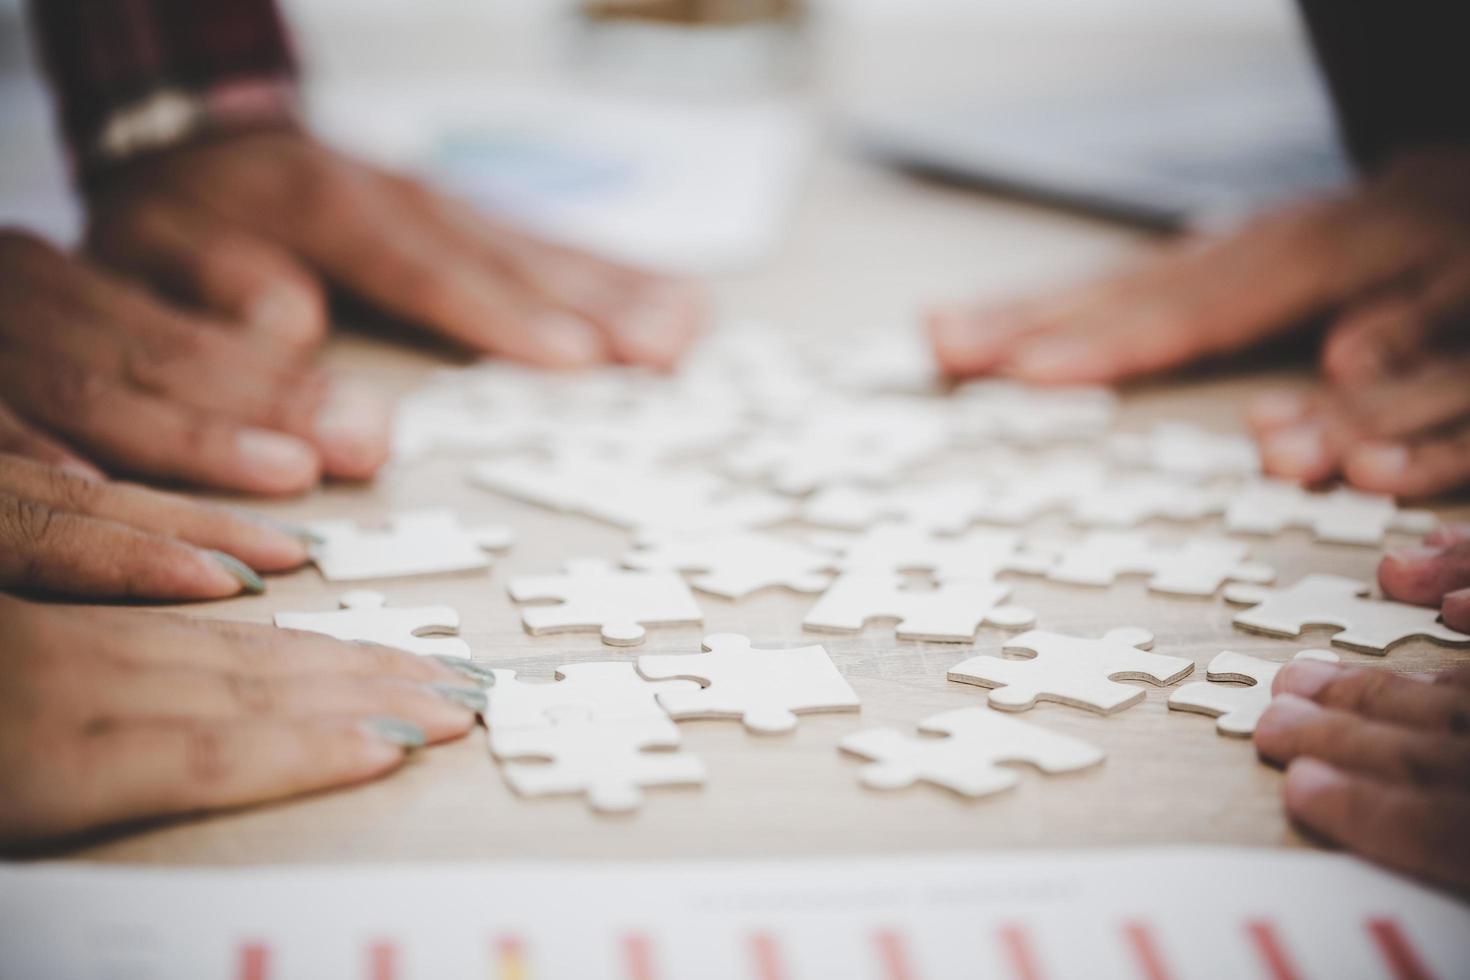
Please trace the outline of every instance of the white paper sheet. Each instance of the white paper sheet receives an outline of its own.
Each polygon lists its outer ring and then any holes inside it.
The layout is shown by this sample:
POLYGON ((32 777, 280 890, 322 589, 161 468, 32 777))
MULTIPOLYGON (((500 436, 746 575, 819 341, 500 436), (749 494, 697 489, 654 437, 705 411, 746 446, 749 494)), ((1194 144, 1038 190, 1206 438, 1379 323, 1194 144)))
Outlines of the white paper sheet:
POLYGON ((13 866, 0 869, 0 978, 174 977, 201 980, 528 978, 728 978, 732 980, 1012 978, 1016 980, 1211 978, 1452 978, 1470 976, 1470 906, 1344 856, 1219 847, 812 860, 808 861, 317 867, 179 870, 90 865, 13 866))

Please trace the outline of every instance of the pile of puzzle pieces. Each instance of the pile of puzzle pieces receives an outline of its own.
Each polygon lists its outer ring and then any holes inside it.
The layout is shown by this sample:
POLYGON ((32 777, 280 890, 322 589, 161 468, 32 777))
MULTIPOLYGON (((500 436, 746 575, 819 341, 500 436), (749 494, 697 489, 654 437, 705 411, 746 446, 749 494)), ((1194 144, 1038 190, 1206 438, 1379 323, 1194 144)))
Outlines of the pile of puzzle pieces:
MULTIPOLYGON (((1100 748, 1015 717, 1041 700, 1108 715, 1141 702, 1145 683, 1170 688, 1168 708, 1214 716, 1222 735, 1251 734, 1282 662, 1223 651, 1207 663, 1205 680, 1180 684, 1196 669, 1193 660, 1154 650, 1149 630, 1125 624, 1092 638, 1046 630, 1046 613, 1009 603, 1015 575, 1072 587, 1106 588, 1124 576, 1141 576, 1153 592, 1238 604, 1236 627, 1290 640, 1311 627, 1334 627, 1333 645, 1379 656, 1412 637, 1465 646, 1470 638, 1439 624, 1435 611, 1377 599, 1363 582, 1323 573, 1275 587, 1276 570, 1251 557, 1251 538, 1299 529, 1322 543, 1378 547, 1389 533, 1424 533, 1434 520, 1383 498, 1342 488, 1317 493, 1264 477, 1249 439, 1169 422, 1141 432, 1115 432, 1117 400, 1102 388, 1031 388, 992 379, 945 390, 916 352, 856 343, 847 352, 808 351, 770 329, 752 325, 720 333, 677 375, 616 368, 570 376, 494 362, 442 372, 401 411, 395 456, 405 466, 433 456, 463 458, 466 480, 492 493, 624 530, 628 541, 620 553, 577 557, 543 573, 511 576, 508 593, 528 634, 595 633, 609 649, 636 647, 661 626, 702 624, 701 594, 736 603, 762 590, 784 589, 813 599, 789 638, 766 644, 730 632, 708 636, 699 650, 562 666, 553 681, 531 682, 498 668, 485 715, 490 749, 511 788, 525 796, 580 794, 599 812, 638 807, 645 787, 702 785, 704 765, 681 746, 679 720, 726 717, 763 736, 791 732, 804 711, 858 711, 860 700, 814 635, 892 630, 895 656, 912 640, 971 646, 998 630, 1025 630, 949 667, 948 680, 984 689, 983 703, 917 720, 917 735, 889 728, 853 731, 836 748, 869 761, 859 777, 870 788, 892 790, 924 780, 966 796, 985 796, 1017 783, 1016 761, 1058 774, 1101 763, 1100 748), (1211 533, 1177 533, 1180 521, 1214 523, 1211 533), (1146 522, 1174 523, 1167 534, 1138 528, 1146 522), (1069 529, 1038 533, 1042 519, 1069 529)), ((321 521, 312 556, 324 579, 346 582, 429 574, 482 574, 515 538, 510 528, 472 524, 446 509, 387 514, 378 526, 321 521)), ((396 607, 380 592, 344 593, 339 609, 279 614, 276 624, 433 655, 472 656, 449 606, 396 607)), ((1305 650, 1297 656, 1336 658, 1329 650, 1305 650)))

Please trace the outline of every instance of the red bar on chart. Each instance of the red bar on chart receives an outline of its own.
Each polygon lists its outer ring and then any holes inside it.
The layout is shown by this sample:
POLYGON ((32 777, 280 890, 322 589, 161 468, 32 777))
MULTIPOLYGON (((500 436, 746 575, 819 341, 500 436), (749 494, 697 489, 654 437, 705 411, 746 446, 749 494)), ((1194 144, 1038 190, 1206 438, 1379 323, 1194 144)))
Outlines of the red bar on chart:
POLYGON ((1169 974, 1150 930, 1144 924, 1134 922, 1123 925, 1124 937, 1137 958, 1142 976, 1147 980, 1169 980, 1169 974))
POLYGON ((1027 933, 1024 928, 1018 925, 1008 925, 999 929, 999 937, 1004 954, 1010 965, 1015 980, 1042 980, 1042 974, 1038 960, 1027 933))
POLYGON ((757 980, 784 980, 785 974, 778 945, 773 937, 767 933, 755 933, 750 938, 749 942, 757 980))
POLYGON ((1374 918, 1365 923, 1369 933, 1395 980, 1432 980, 1433 976, 1417 955, 1395 920, 1387 918, 1374 918))
POLYGON ((368 948, 368 977, 372 980, 394 980, 397 975, 398 954, 395 945, 388 941, 379 940, 370 944, 368 948))
POLYGON ((888 928, 875 931, 874 940, 886 980, 914 980, 914 974, 910 966, 902 934, 888 928))
POLYGON ((496 980, 528 980, 529 974, 525 947, 518 936, 506 936, 498 939, 494 945, 494 971, 491 976, 496 980))
POLYGON ((238 965, 237 974, 238 980, 268 980, 269 976, 270 954, 269 947, 263 943, 251 941, 242 943, 238 950, 238 965))
POLYGON ((1246 931, 1266 971, 1266 976, 1271 980, 1301 980, 1301 976, 1292 963, 1272 923, 1264 920, 1253 920, 1246 923, 1246 931))
POLYGON ((653 953, 652 942, 647 936, 640 933, 629 933, 623 939, 623 950, 628 980, 655 980, 656 975, 653 964, 653 953))

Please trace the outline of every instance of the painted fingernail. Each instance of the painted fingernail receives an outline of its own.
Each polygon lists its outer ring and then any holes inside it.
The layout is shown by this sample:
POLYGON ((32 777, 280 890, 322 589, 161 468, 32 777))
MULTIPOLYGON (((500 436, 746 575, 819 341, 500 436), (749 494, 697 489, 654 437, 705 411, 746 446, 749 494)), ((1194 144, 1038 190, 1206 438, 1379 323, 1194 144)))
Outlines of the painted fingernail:
POLYGON ((488 697, 483 689, 444 684, 432 684, 428 686, 444 700, 478 713, 484 711, 488 704, 488 697))
POLYGON ((1315 698, 1318 693, 1340 675, 1340 668, 1324 662, 1306 659, 1285 665, 1278 676, 1278 682, 1275 689, 1278 694, 1290 694, 1309 699, 1315 698))
POLYGON ((496 681, 492 668, 468 658, 439 654, 435 654, 430 657, 440 663, 452 669, 483 687, 492 687, 496 681))
POLYGON ((1295 475, 1316 471, 1328 465, 1328 460, 1323 429, 1319 424, 1305 424, 1291 427, 1271 435, 1265 439, 1262 446, 1268 469, 1274 472, 1295 475))
POLYGON ((1353 450, 1351 460, 1352 471, 1355 478, 1373 481, 1388 481, 1398 479, 1406 472, 1409 462, 1409 452, 1407 447, 1400 444, 1379 443, 1361 446, 1353 450))
POLYGON ((318 474, 318 463, 316 454, 307 444, 294 437, 261 429, 240 429, 236 437, 236 453, 243 468, 280 486, 303 487, 316 481, 318 474))
POLYGON ((574 364, 591 363, 602 359, 605 354, 604 342, 596 327, 581 318, 565 313, 545 315, 531 326, 540 340, 562 358, 574 364))
POLYGON ((372 737, 396 746, 409 749, 418 749, 427 743, 426 733, 418 726, 405 720, 387 716, 382 716, 365 719, 360 726, 372 737))
POLYGON ((241 584, 243 593, 254 595, 262 594, 265 590, 265 583, 255 571, 233 556, 217 550, 209 550, 205 552, 241 584))
POLYGON ((1025 345, 1010 358, 1010 367, 1025 373, 1050 374, 1072 370, 1088 364, 1095 356, 1094 347, 1088 342, 1071 338, 1047 338, 1025 345))
POLYGON ((1309 399, 1297 392, 1278 391, 1264 394, 1253 400, 1248 409, 1250 420, 1259 425, 1271 427, 1286 425, 1301 421, 1308 411, 1309 399))

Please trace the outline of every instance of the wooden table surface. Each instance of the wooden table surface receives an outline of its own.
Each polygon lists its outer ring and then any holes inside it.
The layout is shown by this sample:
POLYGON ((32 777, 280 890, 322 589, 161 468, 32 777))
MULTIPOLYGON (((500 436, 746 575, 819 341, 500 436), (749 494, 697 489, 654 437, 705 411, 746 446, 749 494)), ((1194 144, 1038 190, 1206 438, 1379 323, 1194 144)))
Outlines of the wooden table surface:
MULTIPOLYGON (((594 815, 580 799, 519 799, 509 791, 485 749, 484 732, 421 753, 398 773, 370 785, 222 815, 174 822, 91 843, 68 857, 163 864, 548 858, 760 857, 937 850, 1178 843, 1303 846, 1280 812, 1280 772, 1258 762, 1249 741, 1219 737, 1209 718, 1165 710, 1168 690, 1147 686, 1144 702, 1108 718, 1045 702, 1024 717, 1104 746, 1107 762, 1089 772, 1048 778, 1028 769, 1015 791, 973 802, 926 785, 888 795, 866 790, 856 780, 859 762, 836 752, 838 738, 861 727, 892 725, 907 729, 934 712, 984 703, 982 689, 945 681, 945 669, 975 652, 994 652, 1008 633, 985 626, 973 646, 896 641, 890 624, 849 636, 818 637, 863 699, 861 714, 807 716, 790 737, 751 737, 736 723, 711 721, 682 724, 687 747, 705 760, 710 778, 702 790, 651 790, 641 813, 613 818, 594 815)), ((834 338, 859 328, 913 329, 924 300, 1056 283, 1133 254, 1147 243, 1116 227, 906 179, 827 152, 816 160, 790 239, 763 267, 713 284, 721 309, 834 338)), ((604 648, 594 635, 529 637, 505 591, 510 574, 549 570, 568 556, 619 556, 628 537, 614 528, 517 503, 465 485, 462 461, 438 460, 386 475, 370 487, 330 487, 304 499, 261 508, 282 518, 379 517, 393 508, 450 504, 468 519, 509 523, 520 540, 489 572, 376 583, 399 604, 446 603, 458 608, 475 657, 545 679, 562 662, 634 658, 639 652, 695 652, 705 632, 741 631, 769 646, 815 641, 798 626, 810 598, 770 591, 735 603, 701 595, 704 628, 655 628, 643 649, 604 648)), ((1158 651, 1194 658, 1200 678, 1207 660, 1225 648, 1283 660, 1298 648, 1328 646, 1320 631, 1300 641, 1268 639, 1233 628, 1225 601, 1151 596, 1136 577, 1107 589, 1086 589, 1014 577, 1015 601, 1035 609, 1044 628, 1095 635, 1122 624, 1153 630, 1158 651)), ((1213 373, 1126 391, 1122 425, 1175 416, 1229 429, 1250 392, 1306 377, 1301 365, 1270 373, 1258 368, 1213 373)), ((186 607, 192 615, 267 622, 276 610, 330 610, 341 590, 310 568, 270 579, 267 595, 186 607)), ((1372 580, 1375 549, 1316 544, 1294 531, 1259 541, 1256 551, 1289 583, 1308 571, 1334 572, 1372 580)), ((344 368, 380 379, 386 389, 407 390, 442 358, 351 333, 336 341, 330 355, 344 368)), ((1382 659, 1343 651, 1343 661, 1411 671, 1454 663, 1470 654, 1414 640, 1382 659)))

